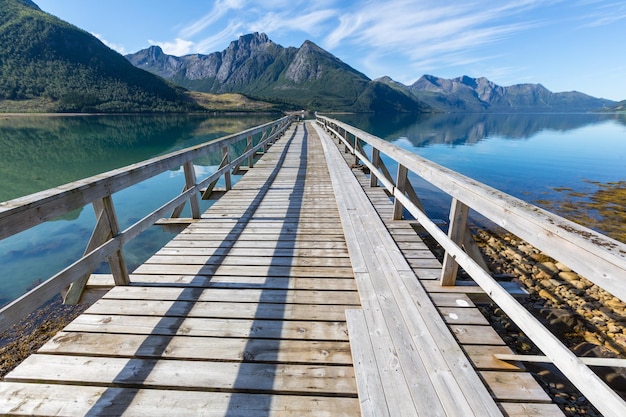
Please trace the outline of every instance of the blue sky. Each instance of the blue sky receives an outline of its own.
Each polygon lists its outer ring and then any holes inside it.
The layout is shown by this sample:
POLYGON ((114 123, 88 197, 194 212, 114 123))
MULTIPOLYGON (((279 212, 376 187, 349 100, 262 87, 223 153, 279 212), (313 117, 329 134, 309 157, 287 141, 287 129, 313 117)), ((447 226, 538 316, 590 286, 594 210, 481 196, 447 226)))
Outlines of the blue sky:
POLYGON ((166 53, 177 55, 221 51, 241 35, 254 32, 263 32, 279 45, 299 47, 305 40, 311 40, 372 79, 385 75, 409 85, 425 73, 451 79, 465 74, 476 78, 483 76, 503 86, 521 83, 540 83, 554 92, 577 90, 594 96, 618 100, 626 99, 626 0, 412 0, 356 1, 322 0, 312 1, 290 0, 180 0, 34 0, 43 10, 98 36, 103 42, 123 54, 135 52, 151 45, 160 45, 166 53))

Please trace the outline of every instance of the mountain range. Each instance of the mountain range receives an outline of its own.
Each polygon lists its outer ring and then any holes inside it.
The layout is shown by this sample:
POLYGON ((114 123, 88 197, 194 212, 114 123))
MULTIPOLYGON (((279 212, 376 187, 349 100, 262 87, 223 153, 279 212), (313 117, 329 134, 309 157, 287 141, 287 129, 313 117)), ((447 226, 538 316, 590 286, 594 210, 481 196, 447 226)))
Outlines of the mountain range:
POLYGON ((271 41, 266 34, 253 33, 243 36, 231 43, 226 50, 205 55, 195 54, 179 57, 165 54, 159 46, 153 46, 125 57, 134 65, 170 80, 189 89, 213 93, 239 92, 261 100, 287 103, 307 108, 326 110, 372 111, 389 111, 506 112, 576 112, 597 110, 614 106, 615 102, 590 96, 577 92, 553 93, 540 84, 519 84, 506 87, 500 86, 483 77, 473 78, 464 76, 449 80, 425 74, 409 87, 386 77, 372 80, 313 43, 306 40, 300 48, 284 48, 271 41))
POLYGON ((596 98, 576 91, 553 93, 540 84, 520 84, 504 87, 496 84, 484 77, 476 78, 465 76, 452 79, 439 78, 432 75, 424 75, 411 85, 407 86, 396 82, 387 77, 382 77, 379 81, 405 92, 410 93, 435 108, 450 112, 568 112, 580 112, 605 109, 615 105, 614 101, 596 98))
POLYGON ((196 54, 179 57, 165 54, 160 47, 154 46, 125 56, 132 64, 192 90, 210 93, 221 93, 238 92, 259 100, 285 104, 289 107, 341 111, 399 111, 416 112, 431 111, 430 107, 422 103, 410 94, 390 87, 386 84, 373 81, 312 42, 306 41, 298 48, 281 46, 273 42, 262 32, 245 35, 234 41, 223 51, 206 55, 196 54))
POLYGON ((0 111, 35 112, 178 112, 210 110, 299 110, 367 112, 488 112, 587 111, 618 108, 618 103, 588 96, 579 92, 553 93, 539 84, 521 84, 508 87, 499 86, 485 78, 460 77, 451 80, 425 75, 409 87, 388 77, 372 80, 312 42, 306 40, 299 48, 279 46, 262 33, 247 34, 234 41, 223 51, 178 57, 166 54, 156 45, 124 57, 106 46, 94 36, 43 11, 30 0, 0 0, 0 111))

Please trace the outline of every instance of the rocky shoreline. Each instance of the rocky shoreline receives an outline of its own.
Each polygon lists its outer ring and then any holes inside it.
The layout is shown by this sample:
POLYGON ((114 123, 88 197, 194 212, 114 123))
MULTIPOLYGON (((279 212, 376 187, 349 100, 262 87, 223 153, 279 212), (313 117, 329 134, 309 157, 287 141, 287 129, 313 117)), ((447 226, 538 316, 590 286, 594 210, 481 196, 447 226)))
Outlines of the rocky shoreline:
POLYGON ((31 354, 36 352, 39 348, 87 308, 87 305, 63 305, 60 295, 58 296, 4 332, 0 333, 0 380, 31 354))
MULTIPOLYGON (((491 230, 481 229, 476 232, 474 236, 493 274, 498 277, 517 282, 530 294, 520 302, 532 313, 566 345, 579 356, 626 358, 626 304, 573 271, 565 265, 555 261, 532 246, 512 235, 491 230)), ((602 416, 551 364, 526 364, 526 368, 530 371, 567 416, 602 416)), ((517 354, 542 354, 496 305, 490 304, 479 306, 484 314, 507 343, 517 354)), ((626 372, 623 368, 593 367, 594 371, 606 381, 621 397, 626 398, 626 372)))

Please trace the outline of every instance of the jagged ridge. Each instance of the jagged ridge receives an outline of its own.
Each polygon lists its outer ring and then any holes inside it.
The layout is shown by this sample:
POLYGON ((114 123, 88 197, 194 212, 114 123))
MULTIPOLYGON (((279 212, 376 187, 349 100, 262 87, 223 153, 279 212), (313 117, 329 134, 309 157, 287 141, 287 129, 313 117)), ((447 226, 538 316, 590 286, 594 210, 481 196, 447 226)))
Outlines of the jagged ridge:
POLYGON ((565 112, 593 111, 612 106, 616 103, 610 100, 592 97, 576 91, 570 92, 553 93, 541 84, 518 84, 506 87, 500 86, 484 77, 476 78, 465 76, 452 79, 445 79, 430 75, 424 75, 413 84, 409 86, 396 82, 388 77, 378 80, 406 92, 436 108, 446 111, 474 112, 495 111, 506 112, 510 111, 525 112, 544 112, 548 111, 565 112))
POLYGON ((265 33, 255 33, 242 36, 223 51, 206 55, 196 54, 177 57, 166 54, 156 45, 125 57, 138 67, 159 75, 192 90, 214 93, 236 92, 267 101, 282 102, 295 107, 304 107, 312 110, 387 111, 430 111, 430 108, 404 92, 393 89, 382 83, 375 82, 312 42, 306 40, 300 48, 291 47, 285 48, 271 41, 265 33))

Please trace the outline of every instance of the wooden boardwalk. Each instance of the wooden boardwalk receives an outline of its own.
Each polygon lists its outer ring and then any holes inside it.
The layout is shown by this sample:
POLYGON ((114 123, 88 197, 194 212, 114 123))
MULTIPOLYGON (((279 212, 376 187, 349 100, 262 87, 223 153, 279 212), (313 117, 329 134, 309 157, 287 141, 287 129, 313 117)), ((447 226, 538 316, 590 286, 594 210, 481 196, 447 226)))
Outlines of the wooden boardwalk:
MULTIPOLYGON (((236 186, 131 275, 131 286, 117 286, 0 382, 0 414, 43 415, 345 416, 370 415, 500 415, 523 416, 560 414, 545 396, 534 397, 524 388, 521 397, 498 397, 503 373, 492 376, 489 388, 489 370, 521 371, 518 367, 490 359, 489 349, 475 347, 479 342, 470 342, 471 364, 457 344, 472 325, 490 329, 471 309, 474 305, 463 293, 427 295, 413 274, 421 275, 426 289, 442 268, 412 230, 409 222, 387 222, 383 242, 395 235, 404 254, 400 277, 414 282, 388 291, 375 272, 397 263, 398 247, 388 248, 362 241, 358 230, 345 224, 351 210, 363 222, 370 221, 354 211, 352 196, 336 192, 342 173, 327 166, 328 151, 311 125, 294 124, 286 136, 277 142, 236 186), (414 290, 423 298, 415 304, 388 306, 384 301, 414 290), (403 318, 372 328, 382 310, 397 314, 403 318), (362 255, 373 259, 389 249, 391 264, 377 267, 362 255), (420 366, 415 358, 432 358, 435 362, 420 366), (418 322, 408 324, 406 317, 425 321, 422 329, 418 322), (488 362, 480 377, 475 369, 488 362), (433 347, 423 344, 435 339, 433 347)), ((393 208, 379 189, 368 195, 381 214, 393 208)), ((372 224, 371 233, 382 233, 380 227, 372 224)), ((502 350, 502 342, 488 342, 502 350)))

